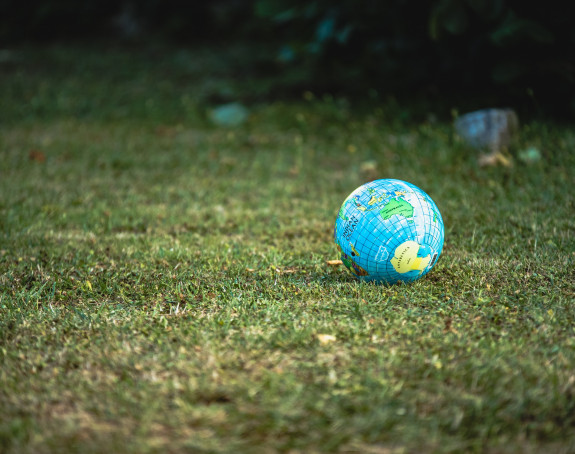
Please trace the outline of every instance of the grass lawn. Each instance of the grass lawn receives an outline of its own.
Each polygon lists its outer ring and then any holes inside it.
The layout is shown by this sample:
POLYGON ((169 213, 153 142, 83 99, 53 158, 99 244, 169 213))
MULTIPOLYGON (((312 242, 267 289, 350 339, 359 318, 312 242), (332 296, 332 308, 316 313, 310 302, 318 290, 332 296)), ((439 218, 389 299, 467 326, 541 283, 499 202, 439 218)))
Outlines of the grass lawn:
POLYGON ((0 66, 0 448, 4 453, 213 453, 334 452, 382 454, 472 452, 501 453, 574 453, 575 445, 575 130, 547 123, 523 123, 518 148, 537 147, 544 159, 529 166, 516 159, 513 167, 478 168, 476 155, 455 138, 449 122, 407 121, 399 102, 386 101, 358 109, 343 99, 306 96, 292 102, 263 102, 274 83, 241 70, 233 52, 218 59, 206 51, 108 51, 48 48, 3 51, 0 66), (445 247, 437 265, 427 276, 411 285, 381 286, 356 282, 344 268, 325 264, 339 257, 331 233, 341 203, 354 188, 376 177, 409 180, 430 194, 442 213, 446 228, 445 247), (205 111, 215 101, 235 97, 250 103, 251 117, 237 129, 211 125, 205 111))

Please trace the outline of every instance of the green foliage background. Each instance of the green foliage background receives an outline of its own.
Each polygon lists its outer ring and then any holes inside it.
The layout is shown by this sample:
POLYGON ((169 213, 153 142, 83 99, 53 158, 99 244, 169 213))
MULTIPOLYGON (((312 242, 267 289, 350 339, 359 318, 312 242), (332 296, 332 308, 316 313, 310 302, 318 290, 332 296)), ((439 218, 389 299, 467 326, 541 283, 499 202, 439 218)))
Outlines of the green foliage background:
POLYGON ((210 2, 189 2, 150 0, 132 3, 107 1, 37 0, 25 3, 12 0, 0 0, 0 41, 16 43, 50 39, 63 40, 97 37, 149 42, 158 40, 190 44, 209 41, 226 43, 241 40, 269 43, 270 52, 263 68, 291 72, 290 82, 292 90, 334 91, 363 96, 387 96, 401 92, 413 93, 437 99, 464 94, 481 99, 487 104, 507 104, 522 110, 569 115, 575 113, 575 30, 562 2, 524 2, 516 0, 342 0, 335 2, 328 0, 217 0, 210 2), (131 31, 117 24, 122 13, 138 27, 131 31))
POLYGON ((359 1, 345 0, 334 4, 328 0, 305 1, 301 0, 259 0, 256 4, 256 14, 278 24, 284 44, 279 57, 286 61, 301 61, 313 66, 317 81, 340 88, 355 89, 365 83, 383 93, 400 90, 416 90, 418 94, 468 93, 477 95, 492 94, 491 102, 506 102, 529 108, 530 104, 541 109, 571 111, 575 107, 574 80, 575 31, 562 7, 552 3, 538 4, 501 0, 436 0, 419 2, 395 0, 380 1, 364 0, 359 1))

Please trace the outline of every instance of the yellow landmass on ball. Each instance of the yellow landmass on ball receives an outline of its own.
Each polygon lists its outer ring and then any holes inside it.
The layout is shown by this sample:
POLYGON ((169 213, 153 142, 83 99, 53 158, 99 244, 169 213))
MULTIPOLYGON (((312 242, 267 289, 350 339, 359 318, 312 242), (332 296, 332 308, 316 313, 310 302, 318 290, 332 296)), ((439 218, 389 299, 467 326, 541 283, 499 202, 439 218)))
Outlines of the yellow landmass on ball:
POLYGON ((397 247, 395 251, 394 257, 390 260, 395 270, 399 273, 406 273, 415 270, 422 272, 427 268, 432 256, 420 257, 417 256, 421 245, 414 241, 406 241, 397 247))

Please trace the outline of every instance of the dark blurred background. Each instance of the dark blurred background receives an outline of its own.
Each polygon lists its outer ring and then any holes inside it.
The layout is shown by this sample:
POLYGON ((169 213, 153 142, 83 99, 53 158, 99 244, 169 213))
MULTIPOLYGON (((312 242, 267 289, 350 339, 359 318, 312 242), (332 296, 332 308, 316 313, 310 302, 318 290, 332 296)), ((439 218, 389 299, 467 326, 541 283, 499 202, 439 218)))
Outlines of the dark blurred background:
POLYGON ((575 112, 575 27, 563 1, 529 2, 518 0, 214 0, 207 1, 159 0, 124 1, 98 0, 0 0, 0 49, 18 46, 99 42, 124 46, 142 46, 156 44, 181 46, 223 46, 241 41, 268 50, 260 60, 256 69, 265 73, 292 71, 295 75, 284 88, 283 95, 301 94, 303 88, 318 93, 337 93, 358 98, 372 98, 397 94, 449 103, 451 99, 465 97, 470 107, 510 106, 532 114, 571 118, 575 112))

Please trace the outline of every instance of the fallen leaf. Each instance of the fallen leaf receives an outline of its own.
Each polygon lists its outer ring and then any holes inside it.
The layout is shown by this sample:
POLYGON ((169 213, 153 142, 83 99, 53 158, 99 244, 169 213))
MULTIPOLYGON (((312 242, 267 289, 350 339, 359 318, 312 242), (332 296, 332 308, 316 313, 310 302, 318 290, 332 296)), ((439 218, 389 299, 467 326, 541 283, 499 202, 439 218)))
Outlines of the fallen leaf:
POLYGON ((292 274, 297 272, 299 270, 295 267, 287 267, 282 269, 282 268, 275 267, 275 272, 279 274, 292 274))
POLYGON ((512 167, 513 163, 510 159, 499 152, 494 153, 486 154, 481 155, 478 160, 481 167, 490 166, 502 165, 506 167, 512 167))
POLYGON ((320 344, 325 345, 336 341, 336 336, 328 334, 319 334, 318 333, 317 338, 320 344))
POLYGON ((45 154, 42 151, 34 149, 30 150, 28 155, 29 159, 29 160, 42 163, 45 162, 46 158, 45 154))
POLYGON ((300 172, 300 170, 298 166, 292 166, 289 170, 289 174, 292 176, 298 176, 300 172))
POLYGON ((329 260, 325 263, 329 266, 338 266, 343 264, 344 263, 340 260, 329 260))

